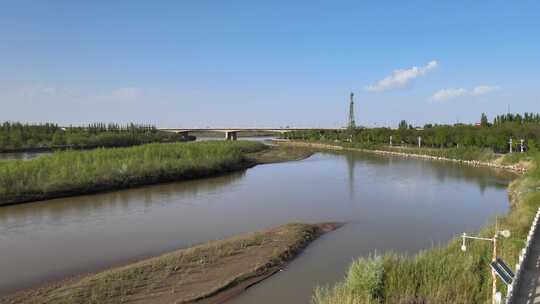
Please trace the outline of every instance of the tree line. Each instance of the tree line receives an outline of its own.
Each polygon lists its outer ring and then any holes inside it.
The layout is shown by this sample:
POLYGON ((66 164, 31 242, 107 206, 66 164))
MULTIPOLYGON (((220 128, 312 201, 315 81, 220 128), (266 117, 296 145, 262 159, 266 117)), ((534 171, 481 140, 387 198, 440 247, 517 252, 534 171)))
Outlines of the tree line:
POLYGON ((540 124, 540 114, 538 113, 529 113, 525 112, 524 115, 517 114, 513 114, 509 113, 510 114, 499 115, 495 117, 493 121, 493 125, 498 126, 503 125, 509 123, 521 125, 522 124, 529 124, 531 123, 536 124, 540 124))
POLYGON ((156 142, 171 142, 183 139, 178 135, 159 131, 154 125, 128 123, 123 125, 114 123, 96 123, 85 126, 77 126, 61 127, 55 123, 32 124, 25 124, 18 122, 5 122, 0 125, 0 151, 11 151, 54 148, 82 148, 105 147, 121 147, 156 142))
POLYGON ((460 124, 448 125, 427 124, 422 127, 414 127, 402 119, 397 129, 385 128, 352 128, 341 130, 314 130, 285 133, 284 138, 299 140, 310 140, 345 141, 367 146, 380 145, 407 146, 418 146, 436 148, 461 148, 472 147, 491 150, 498 153, 505 153, 509 151, 511 138, 513 151, 519 151, 521 147, 521 139, 525 150, 540 148, 540 114, 527 113, 523 115, 517 114, 508 114, 496 116, 491 124, 488 120, 486 115, 482 114, 480 123, 475 125, 460 124))

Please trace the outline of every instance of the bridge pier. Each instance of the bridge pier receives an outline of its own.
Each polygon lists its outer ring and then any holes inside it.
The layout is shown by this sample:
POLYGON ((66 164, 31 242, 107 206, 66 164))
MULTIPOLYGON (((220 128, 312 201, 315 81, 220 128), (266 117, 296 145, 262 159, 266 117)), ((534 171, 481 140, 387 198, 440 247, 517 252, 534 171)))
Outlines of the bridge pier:
POLYGON ((237 131, 226 131, 225 134, 225 140, 229 140, 236 141, 237 139, 237 131))
POLYGON ((181 131, 176 133, 179 134, 181 136, 182 140, 188 140, 189 138, 189 131, 181 131))

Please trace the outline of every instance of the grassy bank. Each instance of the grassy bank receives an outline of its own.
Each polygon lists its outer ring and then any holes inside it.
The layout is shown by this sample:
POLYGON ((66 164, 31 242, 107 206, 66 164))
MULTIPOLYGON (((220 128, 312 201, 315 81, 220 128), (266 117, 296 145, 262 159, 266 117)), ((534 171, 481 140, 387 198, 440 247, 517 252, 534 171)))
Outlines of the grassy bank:
POLYGON ((314 151, 310 149, 299 147, 292 147, 284 145, 279 145, 270 147, 264 151, 252 153, 248 153, 247 157, 251 159, 258 164, 264 164, 284 162, 291 161, 295 161, 304 159, 312 155, 314 151))
POLYGON ((392 146, 381 144, 368 144, 355 142, 333 141, 322 140, 308 141, 300 141, 296 140, 291 143, 301 143, 318 145, 319 144, 341 147, 351 149, 372 150, 392 152, 414 155, 418 155, 431 156, 452 159, 467 160, 486 161, 484 162, 494 161, 500 157, 500 154, 495 154, 492 150, 474 147, 469 147, 435 148, 423 147, 421 148, 409 146, 392 146))
POLYGON ((289 224, 272 229, 205 244, 187 249, 180 250, 157 257, 80 278, 68 280, 40 288, 21 292, 0 299, 0 303, 101 303, 192 303, 217 303, 240 292, 245 288, 270 275, 299 253, 302 249, 324 232, 334 230, 338 225, 331 223, 318 225, 298 224, 289 224))
POLYGON ((65 151, 31 160, 21 161, 16 160, 0 161, 0 204, 4 204, 38 200, 55 197, 73 195, 131 187, 139 185, 194 178, 212 175, 245 168, 254 165, 253 159, 247 159, 246 154, 267 149, 263 144, 252 142, 223 142, 178 143, 170 144, 154 144, 125 148, 102 148, 90 151, 65 151))
POLYGON ((126 148, 104 148, 88 151, 64 151, 30 160, 12 160, 0 161, 0 205, 26 202, 128 188, 143 185, 205 177, 248 168, 258 164, 295 160, 308 157, 312 153, 307 150, 282 147, 269 147, 259 142, 239 141, 214 141, 204 142, 161 144, 151 144, 126 148))
POLYGON ((381 145, 374 148, 379 150, 386 151, 419 155, 427 155, 431 156, 447 158, 451 159, 470 160, 485 161, 487 162, 496 160, 499 157, 489 149, 485 149, 473 147, 455 148, 457 147, 449 148, 428 148, 406 147, 393 147, 381 145))
POLYGON ((472 147, 448 148, 428 148, 376 145, 368 145, 353 143, 334 141, 282 141, 280 144, 284 146, 301 147, 305 147, 316 150, 344 150, 374 153, 384 155, 407 157, 429 160, 451 161, 463 164, 477 166, 482 166, 513 171, 517 173, 522 173, 528 169, 532 164, 532 157, 538 153, 534 148, 524 153, 502 154, 496 154, 488 149, 481 149, 472 147))
MULTIPOLYGON (((456 238, 444 246, 430 249, 411 257, 407 257, 391 254, 358 259, 351 266, 343 282, 339 283, 334 286, 320 287, 315 290, 313 302, 317 304, 396 303, 410 304, 417 303, 491 303, 491 275, 489 269, 489 264, 491 257, 491 245, 486 242, 469 242, 467 253, 460 250, 461 240, 456 238)), ((534 216, 540 204, 540 155, 531 153, 518 157, 508 157, 500 161, 509 163, 526 160, 531 164, 527 173, 512 183, 508 189, 512 203, 511 211, 503 217, 499 217, 499 225, 505 229, 509 229, 512 234, 510 238, 499 240, 499 255, 511 265, 515 265, 534 216)), ((485 237, 492 237, 496 225, 492 222, 478 233, 485 237)), ((501 285, 498 289, 505 291, 505 287, 501 285)))

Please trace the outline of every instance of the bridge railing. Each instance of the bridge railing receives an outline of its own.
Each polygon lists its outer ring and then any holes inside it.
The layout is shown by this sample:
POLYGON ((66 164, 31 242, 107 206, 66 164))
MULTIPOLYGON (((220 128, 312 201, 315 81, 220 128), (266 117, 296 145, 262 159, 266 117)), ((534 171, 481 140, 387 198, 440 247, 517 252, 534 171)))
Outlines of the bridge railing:
POLYGON ((509 287, 507 296, 506 300, 506 304, 510 304, 514 303, 517 291, 517 287, 521 278, 521 274, 524 270, 525 262, 529 256, 531 249, 533 241, 537 228, 540 216, 540 208, 539 208, 533 221, 530 228, 529 233, 526 240, 525 247, 521 250, 516 268, 515 275, 514 279, 512 283, 509 287))

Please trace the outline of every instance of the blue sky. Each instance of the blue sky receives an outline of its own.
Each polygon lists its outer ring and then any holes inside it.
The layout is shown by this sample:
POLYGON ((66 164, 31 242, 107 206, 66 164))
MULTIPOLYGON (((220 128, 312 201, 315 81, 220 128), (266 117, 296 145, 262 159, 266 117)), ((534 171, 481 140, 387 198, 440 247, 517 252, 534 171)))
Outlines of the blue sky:
POLYGON ((247 126, 268 127, 290 126, 305 127, 338 127, 346 124, 349 92, 355 91, 357 123, 370 126, 396 125, 402 118, 419 125, 428 122, 475 122, 483 111, 492 116, 506 111, 509 105, 511 112, 540 111, 540 1, 532 1, 168 1, 0 1, 0 120, 53 121, 62 124, 77 124, 97 121, 146 122, 165 127, 247 126))

